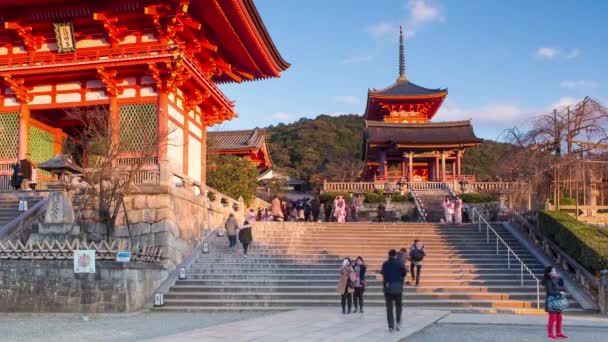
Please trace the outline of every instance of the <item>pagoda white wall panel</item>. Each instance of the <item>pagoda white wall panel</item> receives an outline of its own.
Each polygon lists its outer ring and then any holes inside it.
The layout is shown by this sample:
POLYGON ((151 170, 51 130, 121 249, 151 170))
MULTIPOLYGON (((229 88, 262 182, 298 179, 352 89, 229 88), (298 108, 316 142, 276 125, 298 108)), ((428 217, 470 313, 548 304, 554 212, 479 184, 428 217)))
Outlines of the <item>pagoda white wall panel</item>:
POLYGON ((9 50, 7 49, 9 48, 4 47, 0 47, 0 55, 8 55, 9 50))
POLYGON ((153 42, 158 41, 158 40, 154 34, 145 34, 141 36, 141 42, 153 42))
POLYGON ((132 98, 136 97, 136 90, 132 88, 128 88, 123 90, 123 93, 118 96, 120 98, 132 98))
POLYGON ((169 116, 176 120, 178 122, 182 125, 184 124, 184 117, 182 113, 171 104, 169 104, 169 108, 168 112, 169 116))
POLYGON ((60 83, 56 84, 56 90, 59 91, 76 90, 80 90, 82 86, 81 83, 82 82, 70 82, 66 83, 60 83))
MULTIPOLYGON (((189 135, 188 146, 188 176, 194 179, 199 182, 201 181, 201 150, 202 146, 200 141, 193 137, 189 135)), ((190 127, 192 130, 192 125, 190 127)))
POLYGON ((29 103, 33 105, 40 104, 51 104, 52 102, 52 97, 49 95, 35 95, 31 102, 29 103))
POLYGON ((124 38, 120 43, 121 44, 132 44, 137 43, 137 36, 133 35, 129 35, 125 37, 124 38))
POLYGON ((64 94, 58 94, 55 99, 56 103, 65 103, 80 102, 82 97, 80 93, 68 93, 64 94))
POLYGON ((105 100, 109 100, 109 98, 105 92, 106 91, 101 90, 99 91, 93 91, 87 92, 85 97, 86 101, 105 100))
POLYGON ((188 127, 191 134, 200 139, 202 137, 202 133, 201 129, 194 125, 195 124, 190 123, 188 127))
POLYGON ((183 171, 183 129, 173 124, 169 123, 169 127, 168 144, 167 151, 170 167, 171 169, 181 175, 183 171))
POLYGON ((157 96, 158 94, 154 88, 152 87, 141 87, 140 92, 140 96, 144 97, 145 96, 157 96))
POLYGON ((4 98, 4 107, 20 106, 19 105, 19 104, 15 97, 4 98))
POLYGON ((17 46, 12 48, 12 53, 15 54, 23 54, 27 53, 27 52, 24 46, 17 46))

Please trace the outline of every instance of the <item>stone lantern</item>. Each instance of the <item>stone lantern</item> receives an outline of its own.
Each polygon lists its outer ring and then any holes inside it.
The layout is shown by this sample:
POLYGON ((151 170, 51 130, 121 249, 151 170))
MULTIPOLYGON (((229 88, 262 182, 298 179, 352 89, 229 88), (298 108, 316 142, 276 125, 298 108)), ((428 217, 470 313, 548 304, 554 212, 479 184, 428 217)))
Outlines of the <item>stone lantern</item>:
POLYGON ((69 157, 62 154, 57 154, 54 158, 39 164, 37 168, 53 173, 53 180, 46 185, 50 191, 48 203, 43 222, 39 225, 39 233, 42 238, 53 238, 57 239, 70 238, 78 236, 80 232, 79 226, 74 225, 75 217, 72 201, 68 191, 72 174, 77 173, 82 173, 82 169, 72 161, 69 157))

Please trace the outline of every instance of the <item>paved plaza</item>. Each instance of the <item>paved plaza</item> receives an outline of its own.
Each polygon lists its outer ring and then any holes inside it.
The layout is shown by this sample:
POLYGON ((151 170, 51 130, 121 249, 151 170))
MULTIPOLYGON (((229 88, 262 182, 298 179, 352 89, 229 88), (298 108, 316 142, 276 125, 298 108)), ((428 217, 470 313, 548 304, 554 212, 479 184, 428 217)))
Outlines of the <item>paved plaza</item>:
MULTIPOLYGON (((124 342, 139 341, 153 342, 228 341, 234 342, 243 341, 362 341, 456 341, 546 341, 545 316, 470 314, 449 313, 445 311, 409 309, 404 311, 404 323, 400 332, 388 333, 384 313, 381 308, 372 308, 364 314, 343 315, 333 308, 311 308, 273 314, 256 312, 252 313, 227 313, 173 312, 169 313, 147 312, 134 315, 115 315, 93 316, 87 321, 76 315, 0 315, 0 340, 4 342, 27 342, 58 341, 65 342, 88 341, 124 342)), ((565 318, 565 331, 571 335, 571 341, 608 341, 608 317, 591 316, 585 317, 578 316, 565 318)))

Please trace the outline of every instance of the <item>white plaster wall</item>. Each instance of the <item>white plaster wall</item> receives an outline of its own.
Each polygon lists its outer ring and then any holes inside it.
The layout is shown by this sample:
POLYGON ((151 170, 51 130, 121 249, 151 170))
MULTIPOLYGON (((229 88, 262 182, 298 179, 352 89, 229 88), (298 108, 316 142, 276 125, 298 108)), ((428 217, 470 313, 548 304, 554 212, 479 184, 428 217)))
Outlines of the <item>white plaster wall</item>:
POLYGON ((49 95, 36 95, 38 96, 34 96, 33 100, 29 103, 32 104, 51 104, 52 102, 52 97, 49 95))
POLYGON ((56 97, 56 102, 59 103, 79 102, 81 101, 81 94, 79 93, 68 93, 66 94, 58 94, 56 97))
POLYGON ((76 43, 76 47, 77 49, 82 48, 87 48, 104 46, 108 46, 110 45, 105 38, 101 39, 87 39, 77 40, 76 43))
POLYGON ((194 179, 199 182, 201 181, 201 143, 193 137, 189 135, 188 146, 188 176, 194 179))
POLYGON ((169 123, 168 150, 168 157, 171 170, 173 170, 180 174, 183 172, 183 129, 173 124, 169 123))
POLYGON ((168 107, 168 113, 170 116, 181 124, 183 125, 184 123, 184 116, 171 104, 169 104, 168 107))
POLYGON ((81 83, 79 82, 70 82, 66 83, 60 83, 56 85, 56 87, 57 91, 72 90, 80 90, 81 88, 81 83))

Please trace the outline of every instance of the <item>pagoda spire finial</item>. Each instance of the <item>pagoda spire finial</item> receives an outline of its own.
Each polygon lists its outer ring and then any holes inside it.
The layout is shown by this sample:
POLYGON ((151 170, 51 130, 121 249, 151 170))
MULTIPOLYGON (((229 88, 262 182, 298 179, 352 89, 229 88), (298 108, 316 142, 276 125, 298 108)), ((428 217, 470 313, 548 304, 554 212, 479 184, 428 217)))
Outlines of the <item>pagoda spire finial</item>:
POLYGON ((401 25, 400 27, 400 35, 399 56, 399 74, 398 81, 404 81, 406 80, 405 71, 405 59, 404 48, 403 29, 401 25))

